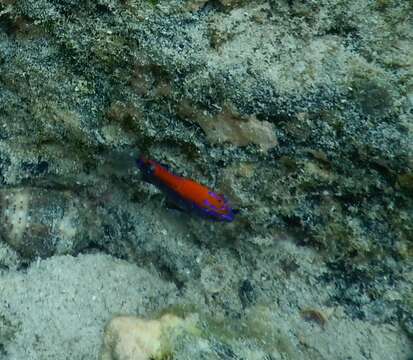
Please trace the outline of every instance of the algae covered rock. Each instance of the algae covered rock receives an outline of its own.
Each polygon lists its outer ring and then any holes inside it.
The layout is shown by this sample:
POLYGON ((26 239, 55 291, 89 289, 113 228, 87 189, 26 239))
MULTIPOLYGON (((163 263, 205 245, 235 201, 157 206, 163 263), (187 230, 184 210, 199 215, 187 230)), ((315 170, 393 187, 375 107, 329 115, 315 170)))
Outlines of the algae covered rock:
POLYGON ((166 359, 171 357, 171 346, 169 342, 172 337, 172 333, 179 327, 185 326, 185 320, 173 315, 164 315, 157 320, 147 320, 131 316, 122 316, 113 318, 106 327, 104 337, 102 351, 100 360, 137 360, 166 359))
MULTIPOLYGON (((279 329, 273 334, 265 337, 272 342, 263 346, 264 342, 259 343, 260 339, 254 339, 254 329, 249 335, 239 322, 238 329, 229 324, 223 324, 202 314, 188 313, 183 317, 175 315, 173 310, 165 313, 158 319, 145 319, 132 316, 119 316, 112 319, 106 326, 103 341, 100 360, 154 360, 177 359, 187 360, 194 358, 220 359, 243 358, 264 360, 268 355, 279 359, 281 355, 292 360, 300 359, 298 354, 294 349, 287 336, 283 334, 283 330, 279 329)), ((264 331, 271 329, 267 326, 264 331)), ((251 322, 252 326, 257 325, 251 322)))
MULTIPOLYGON (((346 4, 329 0, 314 4, 286 1, 252 2, 238 1, 151 1, 128 2, 117 1, 87 2, 76 7, 70 2, 45 0, 37 3, 26 1, 1 4, 4 31, 1 38, 1 102, 0 123, 4 129, 0 146, 0 178, 4 184, 19 186, 24 182, 64 186, 72 189, 74 184, 91 187, 100 193, 103 188, 134 189, 136 182, 115 170, 111 174, 100 171, 107 160, 101 154, 132 149, 173 164, 192 177, 236 194, 240 201, 243 235, 254 237, 260 232, 294 232, 308 238, 308 243, 324 249, 329 258, 359 256, 367 261, 376 253, 395 254, 392 241, 411 244, 412 232, 410 175, 412 171, 411 90, 411 29, 407 26, 412 12, 410 2, 362 3, 353 0, 346 4), (240 161, 256 164, 257 170, 246 182, 238 178, 222 183, 222 172, 227 173, 240 161)), ((220 233, 226 238, 238 238, 232 230, 220 233)), ((144 201, 141 191, 134 200, 144 201)))
POLYGON ((101 226, 94 210, 89 203, 81 199, 74 193, 66 191, 49 190, 38 188, 25 187, 27 188, 9 188, 0 190, 0 230, 5 241, 26 258, 41 257, 48 257, 54 254, 67 254, 74 253, 85 247, 91 242, 99 238, 101 226))

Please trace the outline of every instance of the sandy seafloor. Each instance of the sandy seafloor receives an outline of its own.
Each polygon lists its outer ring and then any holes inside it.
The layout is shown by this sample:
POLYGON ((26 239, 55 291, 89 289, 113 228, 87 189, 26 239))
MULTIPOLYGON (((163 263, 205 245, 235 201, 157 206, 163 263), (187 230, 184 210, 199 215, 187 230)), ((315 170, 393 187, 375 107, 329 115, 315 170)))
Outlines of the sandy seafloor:
POLYGON ((149 347, 136 346, 129 357, 115 346, 121 342, 116 336, 103 360, 195 360, 199 359, 260 360, 413 360, 413 2, 409 0, 318 1, 166 0, 0 0, 0 360, 101 360, 105 327, 115 316, 128 315, 140 318, 144 327, 133 330, 152 339, 149 347), (169 170, 224 193, 233 208, 240 210, 233 222, 210 221, 179 210, 168 199, 168 194, 143 181, 135 161, 140 154, 167 164, 169 170), (184 325, 152 335, 149 322, 167 314, 179 317, 184 325), (157 341, 162 351, 149 350, 157 341))
MULTIPOLYGON (((102 334, 105 323, 115 315, 132 314, 146 316, 168 306, 196 300, 202 297, 202 293, 195 284, 180 295, 173 283, 160 279, 156 273, 106 255, 90 254, 76 257, 58 256, 35 263, 25 272, 9 272, 2 275, 1 289, 2 293, 2 359, 96 359, 102 344, 102 334)), ((327 308, 322 305, 329 291, 318 286, 314 280, 314 272, 320 272, 316 256, 309 251, 295 248, 293 244, 287 243, 274 248, 274 256, 279 258, 276 264, 288 255, 299 258, 303 264, 302 270, 276 289, 267 289, 276 293, 277 302, 248 310, 251 324, 262 320, 263 336, 270 344, 262 344, 257 339, 252 342, 258 348, 273 349, 269 352, 254 350, 252 345, 243 347, 234 340, 225 346, 234 348, 234 355, 226 355, 216 342, 211 340, 208 347, 203 343, 192 342, 190 352, 187 348, 176 355, 177 359, 201 358, 212 359, 351 359, 408 359, 412 349, 410 340, 398 328, 390 324, 372 324, 364 321, 351 319, 341 307, 327 308), (303 321, 299 309, 307 304, 328 314, 328 322, 323 325, 316 321, 303 321)))

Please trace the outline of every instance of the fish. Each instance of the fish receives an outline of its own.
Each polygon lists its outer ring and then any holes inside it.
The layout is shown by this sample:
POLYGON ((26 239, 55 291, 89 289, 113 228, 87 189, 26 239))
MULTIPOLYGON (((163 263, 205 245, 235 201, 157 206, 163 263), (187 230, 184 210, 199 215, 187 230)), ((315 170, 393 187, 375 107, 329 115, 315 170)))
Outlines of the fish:
POLYGON ((238 210, 233 209, 224 195, 215 193, 213 190, 193 180, 179 176, 170 171, 169 166, 160 163, 142 156, 136 160, 137 167, 141 170, 143 180, 154 185, 166 195, 169 200, 183 210, 201 217, 216 221, 231 222, 233 221, 238 210))

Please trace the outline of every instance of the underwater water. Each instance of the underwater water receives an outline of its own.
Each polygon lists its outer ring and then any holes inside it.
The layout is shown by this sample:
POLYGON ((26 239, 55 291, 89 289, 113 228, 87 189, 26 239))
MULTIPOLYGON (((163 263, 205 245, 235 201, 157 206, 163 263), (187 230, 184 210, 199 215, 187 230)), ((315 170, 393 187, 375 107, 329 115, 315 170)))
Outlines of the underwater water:
POLYGON ((251 360, 413 360, 413 1, 380 0, 262 1, 228 0, 4 0, 0 2, 0 360, 88 359, 105 360, 192 360, 196 359, 251 360))

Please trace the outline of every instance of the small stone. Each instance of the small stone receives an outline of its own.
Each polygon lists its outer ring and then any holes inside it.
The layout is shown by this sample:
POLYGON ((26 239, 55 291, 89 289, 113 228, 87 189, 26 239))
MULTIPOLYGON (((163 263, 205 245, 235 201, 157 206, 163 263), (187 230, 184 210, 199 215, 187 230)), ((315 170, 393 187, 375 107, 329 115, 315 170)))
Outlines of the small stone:
POLYGON ((100 231, 100 225, 96 218, 95 207, 85 199, 72 192, 29 187, 17 187, 0 189, 0 232, 4 241, 25 258, 32 259, 38 256, 43 258, 58 254, 69 254, 76 253, 88 245, 88 241, 98 238, 100 231))
POLYGON ((113 318, 107 325, 105 330, 101 356, 100 360, 146 360, 162 358, 168 354, 170 350, 167 339, 168 333, 179 325, 183 324, 184 320, 174 315, 166 314, 157 320, 149 320, 131 316, 121 316, 113 318))
POLYGON ((230 143, 236 146, 246 146, 252 144, 258 146, 261 151, 265 152, 274 147, 278 146, 278 142, 273 124, 266 121, 260 121, 254 116, 242 116, 231 106, 225 106, 223 110, 213 118, 196 113, 195 109, 181 108, 181 114, 199 124, 205 133, 209 142, 215 144, 230 143))

